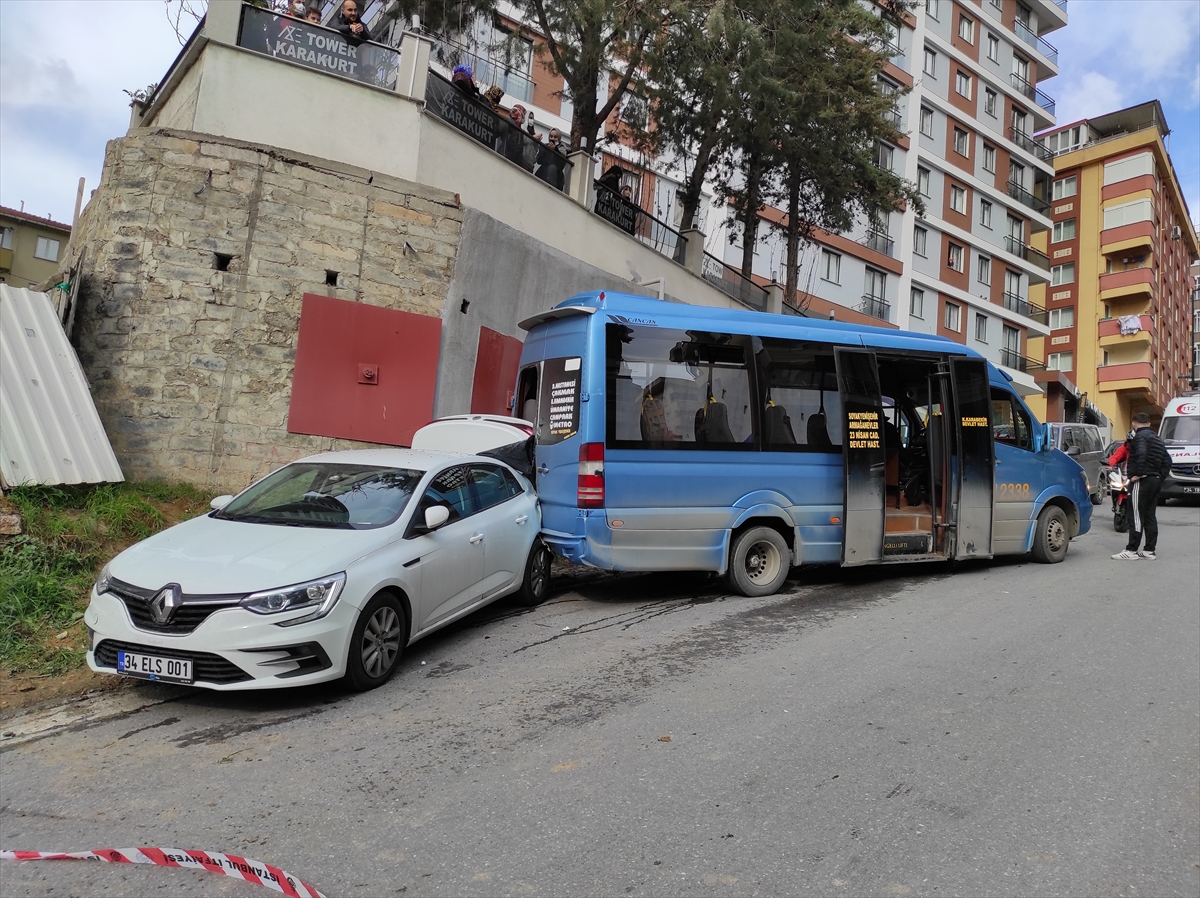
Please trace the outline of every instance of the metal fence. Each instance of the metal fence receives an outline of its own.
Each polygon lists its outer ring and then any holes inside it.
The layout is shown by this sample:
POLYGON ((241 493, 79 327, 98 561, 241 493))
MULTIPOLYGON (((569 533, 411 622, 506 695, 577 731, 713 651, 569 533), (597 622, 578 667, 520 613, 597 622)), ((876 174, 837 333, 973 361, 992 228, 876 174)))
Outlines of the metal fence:
POLYGON ((1050 259, 1046 254, 1008 234, 1005 238, 1005 247, 1007 251, 1032 264, 1046 271, 1050 269, 1050 259))
POLYGON ((451 70, 458 65, 467 65, 472 69, 474 80, 480 85, 500 87, 505 93, 524 103, 532 102, 535 83, 503 62, 454 42, 441 35, 431 35, 432 42, 431 59, 451 70))
POLYGON ((601 181, 594 181, 595 199, 592 210, 596 215, 624 231, 663 255, 676 260, 682 259, 683 253, 687 240, 679 231, 654 216, 601 181))
POLYGON ((752 308, 764 312, 767 306, 768 293, 766 289, 756 284, 740 272, 709 253, 705 252, 703 257, 702 276, 725 293, 752 308))
POLYGON ((864 295, 861 302, 856 308, 856 310, 870 316, 886 321, 890 321, 890 303, 878 296, 864 295))
POLYGON ((1005 292, 1003 296, 1003 304, 1006 309, 1017 313, 1043 324, 1048 322, 1048 314, 1046 309, 1016 294, 1005 292))

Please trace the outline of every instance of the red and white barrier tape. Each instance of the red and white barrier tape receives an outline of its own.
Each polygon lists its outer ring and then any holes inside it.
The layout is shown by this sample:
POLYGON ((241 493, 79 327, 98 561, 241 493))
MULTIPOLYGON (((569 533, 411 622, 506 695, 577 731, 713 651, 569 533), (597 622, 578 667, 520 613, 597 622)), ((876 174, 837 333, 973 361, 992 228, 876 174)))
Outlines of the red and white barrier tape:
POLYGON ((90 851, 66 852, 0 851, 0 860, 49 860, 74 859, 200 869, 237 878, 267 887, 292 898, 327 898, 320 891, 277 867, 244 857, 221 853, 171 848, 142 847, 119 849, 98 849, 90 851))

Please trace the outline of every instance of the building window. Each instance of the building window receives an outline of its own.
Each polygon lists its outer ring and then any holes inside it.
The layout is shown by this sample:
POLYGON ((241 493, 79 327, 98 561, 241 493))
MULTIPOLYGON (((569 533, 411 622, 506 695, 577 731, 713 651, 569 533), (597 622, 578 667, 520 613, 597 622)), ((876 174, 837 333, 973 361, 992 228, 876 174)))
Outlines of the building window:
POLYGON ((1053 182, 1052 193, 1052 199, 1055 201, 1076 195, 1077 189, 1077 176, 1069 176, 1053 182))
POLYGON ((987 41, 987 58, 998 63, 999 57, 999 49, 1000 43, 998 38, 995 34, 989 33, 987 41))
POLYGON ((0 230, 0 248, 5 249, 12 249, 13 241, 14 229, 10 227, 5 227, 0 230))
POLYGON ((1047 369, 1062 372, 1069 372, 1073 370, 1073 352, 1058 352, 1048 354, 1046 365, 1047 369))
POLYGON ((35 258, 57 263, 60 244, 58 240, 44 237, 37 237, 34 254, 35 258))
POLYGON ((940 0, 925 0, 925 6, 927 14, 932 18, 936 20, 939 18, 940 0))
POLYGON ((987 327, 988 319, 986 315, 977 312, 975 315, 975 340, 982 343, 987 343, 987 327))
POLYGON ((882 170, 889 172, 893 170, 894 153, 894 149, 891 145, 877 141, 876 147, 875 160, 877 166, 882 170))
POLYGON ((1056 286, 1074 283, 1075 279, 1075 263, 1068 263, 1051 267, 1051 285, 1056 286))
POLYGON ((1076 219, 1073 218, 1068 220, 1054 223, 1052 242, 1059 242, 1074 239, 1076 235, 1076 219))
POLYGON ((936 68, 937 54, 933 49, 926 48, 924 52, 924 57, 923 72, 931 77, 936 78, 936 68))
POLYGON ((1066 308, 1050 310, 1049 315, 1049 326, 1051 330, 1066 329, 1074 326, 1074 308, 1068 307, 1066 308))
POLYGON ((840 284, 840 269, 841 255, 837 253, 827 250, 822 250, 822 279, 836 284, 840 284))
POLYGON ((926 107, 922 107, 920 114, 920 133, 931 138, 933 134, 934 118, 933 111, 926 107))
POLYGON ((927 229, 920 227, 914 227, 914 252, 923 257, 927 257, 927 229))
POLYGON ((960 38, 970 44, 974 44, 974 30, 975 24, 973 20, 964 15, 960 14, 958 26, 958 34, 960 38))
POLYGON ((952 184, 950 194, 950 206, 953 211, 966 215, 966 192, 964 188, 952 184))
POLYGON ((949 243, 948 248, 947 263, 950 268, 959 272, 964 272, 964 248, 960 245, 953 243, 949 243))
POLYGON ((985 112, 992 117, 997 117, 997 100, 998 96, 996 92, 989 88, 985 88, 985 112))
POLYGON ((969 138, 968 133, 964 130, 956 127, 954 130, 954 148, 957 153, 965 157, 969 155, 969 138))
POLYGON ((977 280, 984 285, 990 285, 991 259, 981 255, 977 257, 977 280))
POLYGON ((885 301, 886 291, 886 274, 873 268, 867 267, 865 273, 864 296, 880 303, 885 301))
POLYGON ((990 173, 994 174, 996 170, 996 148, 985 144, 983 154, 983 168, 990 173))
POLYGON ((956 70, 955 85, 956 92, 967 99, 971 99, 971 76, 961 70, 956 70))
POLYGON ((948 301, 945 306, 944 321, 945 328, 956 333, 960 331, 961 325, 961 309, 959 305, 948 301))
POLYGON ((992 227, 993 205, 991 201, 985 200, 980 200, 980 224, 991 229, 992 227))
POLYGON ((918 288, 912 288, 910 296, 910 315, 915 318, 919 319, 923 319, 923 311, 924 291, 918 288))
POLYGON ((930 171, 922 167, 918 167, 918 174, 917 181, 918 191, 920 195, 928 198, 930 195, 930 171))

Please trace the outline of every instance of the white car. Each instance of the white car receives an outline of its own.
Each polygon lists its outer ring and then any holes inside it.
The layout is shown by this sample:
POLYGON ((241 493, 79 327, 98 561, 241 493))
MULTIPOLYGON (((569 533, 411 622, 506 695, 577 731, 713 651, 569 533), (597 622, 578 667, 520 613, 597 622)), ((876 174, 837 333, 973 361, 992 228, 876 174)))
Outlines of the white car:
MULTIPOLYGON (((517 592, 520 603, 535 605, 546 596, 551 556, 539 537, 540 510, 530 481, 498 459, 441 450, 381 448, 323 453, 288 464, 233 497, 217 497, 211 513, 172 527, 125 550, 107 565, 95 585, 84 620, 91 632, 87 662, 94 671, 223 690, 283 687, 341 679, 354 689, 372 689, 389 680, 406 645, 497 599, 517 592)), ((492 419, 491 448, 525 437, 527 423, 492 419)), ((421 444, 462 443, 460 426, 435 422, 421 444)))

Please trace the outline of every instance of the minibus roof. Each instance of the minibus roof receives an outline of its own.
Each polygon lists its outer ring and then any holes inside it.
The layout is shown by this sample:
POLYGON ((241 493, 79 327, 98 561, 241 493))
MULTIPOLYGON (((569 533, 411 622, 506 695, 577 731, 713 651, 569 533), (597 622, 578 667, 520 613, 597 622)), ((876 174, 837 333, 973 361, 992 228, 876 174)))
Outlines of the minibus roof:
POLYGON ((661 325, 682 327, 698 321, 712 321, 714 328, 726 327, 741 332, 763 336, 792 336, 828 342, 843 342, 877 348, 893 348, 957 354, 978 358, 983 357, 972 349, 942 336, 890 329, 835 320, 781 315, 755 311, 702 306, 666 301, 606 290, 581 293, 561 302, 550 310, 522 321, 519 326, 527 331, 548 321, 603 311, 618 317, 628 317, 630 324, 656 324, 662 319, 661 325))

